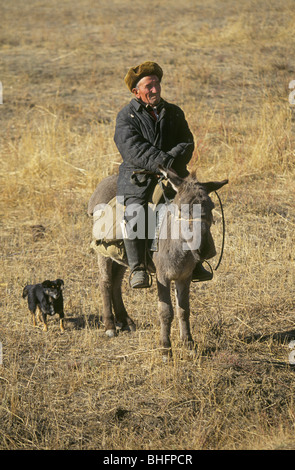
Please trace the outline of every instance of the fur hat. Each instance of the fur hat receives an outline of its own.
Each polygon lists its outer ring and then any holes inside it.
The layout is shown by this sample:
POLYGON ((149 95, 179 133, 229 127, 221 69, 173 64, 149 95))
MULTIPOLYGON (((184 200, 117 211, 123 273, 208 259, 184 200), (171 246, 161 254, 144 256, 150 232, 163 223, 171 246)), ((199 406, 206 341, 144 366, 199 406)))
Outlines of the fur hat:
POLYGON ((155 75, 161 80, 163 75, 163 71, 161 67, 156 63, 147 61, 137 66, 130 68, 127 74, 124 79, 126 84, 130 91, 135 87, 139 80, 146 76, 155 75))

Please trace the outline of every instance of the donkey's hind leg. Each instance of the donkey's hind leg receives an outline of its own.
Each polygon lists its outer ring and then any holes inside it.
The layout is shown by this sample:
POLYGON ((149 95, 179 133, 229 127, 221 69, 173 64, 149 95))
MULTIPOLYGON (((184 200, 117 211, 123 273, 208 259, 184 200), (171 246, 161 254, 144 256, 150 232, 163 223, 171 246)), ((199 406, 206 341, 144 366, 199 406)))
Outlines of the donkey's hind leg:
POLYGON ((112 271, 112 299, 114 311, 117 323, 117 326, 121 328, 122 330, 135 331, 136 329, 135 323, 133 321, 129 316, 126 310, 122 297, 122 282, 126 268, 126 267, 115 262, 113 262, 112 271))
POLYGON ((107 336, 111 337, 116 336, 116 331, 115 320, 112 311, 112 269, 113 261, 109 258, 107 258, 100 254, 98 254, 99 280, 100 288, 102 297, 103 309, 103 321, 105 328, 105 332, 107 336))

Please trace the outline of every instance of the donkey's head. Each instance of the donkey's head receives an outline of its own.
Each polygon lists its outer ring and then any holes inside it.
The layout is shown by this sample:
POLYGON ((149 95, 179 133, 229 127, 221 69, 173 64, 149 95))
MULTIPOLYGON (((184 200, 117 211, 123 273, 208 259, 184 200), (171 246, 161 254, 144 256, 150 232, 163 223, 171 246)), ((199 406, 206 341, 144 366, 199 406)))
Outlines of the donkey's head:
POLYGON ((184 220, 191 221, 196 220, 195 212, 195 208, 198 207, 199 221, 201 225, 201 238, 197 250, 197 254, 200 260, 209 259, 216 255, 216 252, 214 242, 210 230, 213 220, 212 211, 214 204, 209 195, 212 192, 216 191, 229 182, 226 180, 219 182, 214 182, 200 183, 196 178, 189 176, 186 178, 182 178, 173 170, 160 167, 159 170, 168 180, 176 193, 173 202, 181 211, 183 207, 187 208, 186 213, 183 217, 184 220))

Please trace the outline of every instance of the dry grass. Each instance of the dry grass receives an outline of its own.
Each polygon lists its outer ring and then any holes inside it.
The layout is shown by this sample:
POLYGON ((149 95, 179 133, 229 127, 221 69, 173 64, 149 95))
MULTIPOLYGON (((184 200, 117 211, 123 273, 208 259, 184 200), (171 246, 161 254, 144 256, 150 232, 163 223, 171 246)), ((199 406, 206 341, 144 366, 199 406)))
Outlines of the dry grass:
MULTIPOLYGON (((295 77, 294 48, 294 1, 245 2, 172 0, 168 2, 93 1, 29 1, 16 0, 1 7, 0 57, 4 104, 0 106, 2 218, 1 229, 2 259, 0 337, 3 347, 3 363, 0 367, 0 449, 294 449, 294 370, 288 360, 288 343, 295 335, 294 272, 294 142, 294 116, 288 102, 288 84, 295 77), (147 292, 132 292, 124 285, 127 308, 138 327, 135 334, 122 334, 111 341, 105 337, 99 321, 101 301, 97 283, 96 259, 89 251, 91 223, 86 214, 87 202, 98 181, 117 170, 119 159, 113 141, 114 122, 117 112, 130 98, 122 79, 129 66, 151 58, 164 67, 163 96, 183 107, 197 144, 192 166, 200 180, 229 178, 231 184, 222 190, 226 219, 226 246, 223 261, 212 282, 192 287, 192 332, 199 346, 197 355, 193 360, 178 342, 177 323, 173 325, 174 358, 169 364, 163 366, 158 350, 157 301, 155 287, 147 292), (48 334, 32 327, 21 293, 25 284, 58 277, 65 280, 66 333, 60 335, 57 318, 50 321, 48 334), (33 225, 45 226, 45 233, 37 234, 33 225)), ((217 222, 214 235, 220 245, 220 226, 217 222)))

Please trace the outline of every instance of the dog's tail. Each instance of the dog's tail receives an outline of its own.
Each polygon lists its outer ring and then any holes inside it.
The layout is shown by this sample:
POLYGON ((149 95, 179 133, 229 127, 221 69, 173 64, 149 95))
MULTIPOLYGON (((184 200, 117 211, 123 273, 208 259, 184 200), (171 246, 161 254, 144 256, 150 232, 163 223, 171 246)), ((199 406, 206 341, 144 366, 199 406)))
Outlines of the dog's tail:
POLYGON ((28 296, 28 287, 30 286, 26 285, 28 286, 25 286, 23 290, 22 297, 24 298, 28 296))

